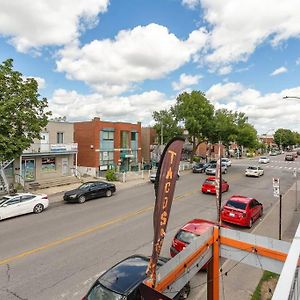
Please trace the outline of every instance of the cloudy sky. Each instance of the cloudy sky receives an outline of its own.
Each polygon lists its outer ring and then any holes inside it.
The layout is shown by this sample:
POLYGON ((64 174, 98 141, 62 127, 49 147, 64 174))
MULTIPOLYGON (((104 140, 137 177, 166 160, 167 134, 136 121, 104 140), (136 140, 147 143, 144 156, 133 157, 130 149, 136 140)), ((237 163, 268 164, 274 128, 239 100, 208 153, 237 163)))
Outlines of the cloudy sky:
POLYGON ((95 116, 108 121, 141 121, 143 126, 152 124, 152 111, 167 108, 174 104, 177 96, 184 91, 201 90, 216 107, 245 112, 259 133, 271 133, 278 128, 287 128, 300 132, 300 100, 294 99, 282 100, 283 96, 300 96, 300 25, 299 18, 300 0, 225 0, 38 0, 0 0, 0 56, 1 62, 9 58, 14 58, 14 67, 27 77, 37 78, 41 95, 47 97, 54 116, 66 116, 69 121, 89 120, 95 116))

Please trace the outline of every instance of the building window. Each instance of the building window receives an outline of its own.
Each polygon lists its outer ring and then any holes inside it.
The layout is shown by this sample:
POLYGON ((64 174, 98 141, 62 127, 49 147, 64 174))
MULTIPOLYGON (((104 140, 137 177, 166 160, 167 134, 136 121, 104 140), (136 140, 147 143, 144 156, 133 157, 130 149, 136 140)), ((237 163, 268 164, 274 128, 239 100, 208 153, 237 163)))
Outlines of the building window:
POLYGON ((43 157, 42 160, 42 164, 41 171, 44 172, 52 172, 56 170, 56 162, 55 157, 43 157))
POLYGON ((114 132, 112 131, 102 131, 102 139, 105 140, 114 140, 114 132))
POLYGON ((131 132, 131 141, 136 141, 137 139, 137 132, 131 132))
POLYGON ((57 144, 63 144, 64 142, 64 133, 62 132, 57 132, 57 144))
POLYGON ((128 149, 129 147, 129 132, 127 131, 121 131, 121 148, 123 148, 128 149))
POLYGON ((112 151, 101 151, 100 154, 100 165, 113 165, 114 163, 114 152, 112 151))

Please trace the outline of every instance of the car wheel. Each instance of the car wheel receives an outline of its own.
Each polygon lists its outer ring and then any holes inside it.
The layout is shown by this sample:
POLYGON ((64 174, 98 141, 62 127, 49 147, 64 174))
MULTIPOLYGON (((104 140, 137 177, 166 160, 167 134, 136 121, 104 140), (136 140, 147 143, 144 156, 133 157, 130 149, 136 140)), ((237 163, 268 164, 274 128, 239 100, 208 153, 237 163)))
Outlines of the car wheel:
POLYGON ((109 197, 112 196, 112 191, 111 190, 107 190, 105 195, 107 196, 105 197, 109 197))
POLYGON ((81 204, 85 202, 86 201, 86 197, 83 195, 81 195, 78 200, 79 203, 81 204))
POLYGON ((39 203, 40 204, 35 205, 35 208, 34 206, 33 212, 37 214, 42 212, 44 209, 44 208, 43 204, 39 203))
POLYGON ((249 222, 249 223, 248 227, 251 228, 252 228, 253 224, 253 219, 251 218, 249 222))
POLYGON ((263 215, 263 207, 260 212, 259 217, 262 217, 263 215))

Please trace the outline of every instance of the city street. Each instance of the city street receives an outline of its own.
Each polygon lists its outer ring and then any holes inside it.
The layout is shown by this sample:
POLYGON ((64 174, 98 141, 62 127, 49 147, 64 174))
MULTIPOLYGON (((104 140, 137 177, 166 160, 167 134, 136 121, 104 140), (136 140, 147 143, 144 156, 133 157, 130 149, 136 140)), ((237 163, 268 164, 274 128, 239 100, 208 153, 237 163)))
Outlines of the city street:
MULTIPOLYGON (((152 250, 152 239, 153 235, 152 218, 154 202, 154 193, 153 184, 148 183, 118 192, 110 198, 101 198, 81 204, 73 204, 55 203, 42 213, 37 215, 31 214, 10 219, 0 222, 0 233, 1 237, 0 252, 0 299, 44 299, 81 299, 98 276, 108 268, 120 260, 132 254, 141 254, 150 255, 152 250)), ((271 162, 265 165, 261 165, 265 172, 264 176, 257 178, 246 177, 243 172, 248 165, 258 165, 258 159, 243 159, 234 161, 227 174, 222 177, 227 180, 230 186, 229 191, 223 194, 224 201, 231 195, 243 195, 255 198, 264 205, 264 215, 268 212, 277 199, 273 197, 272 177, 280 177, 281 190, 283 194, 290 188, 295 181, 293 174, 294 167, 300 171, 300 157, 293 162, 284 162, 284 155, 270 157, 271 162)), ((174 201, 172 207, 167 233, 162 252, 162 256, 169 256, 169 249, 172 238, 181 225, 194 218, 216 220, 216 196, 201 194, 200 187, 207 175, 203 174, 194 174, 190 171, 184 171, 177 182, 174 201)), ((201 271, 191 283, 192 289, 189 299, 200 299, 198 295, 203 295, 207 274, 201 271)), ((255 228, 262 220, 258 220, 251 230, 255 228)), ((246 227, 242 231, 250 231, 246 227)))

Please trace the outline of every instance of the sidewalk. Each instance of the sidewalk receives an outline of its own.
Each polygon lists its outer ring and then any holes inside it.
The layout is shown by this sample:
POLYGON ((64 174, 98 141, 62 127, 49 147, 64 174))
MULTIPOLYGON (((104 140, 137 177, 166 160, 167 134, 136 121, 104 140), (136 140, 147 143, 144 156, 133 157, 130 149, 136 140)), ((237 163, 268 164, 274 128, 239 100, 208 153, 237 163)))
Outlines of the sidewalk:
MULTIPOLYGON (((80 182, 77 183, 65 185, 57 186, 41 189, 37 189, 33 192, 39 194, 44 194, 48 195, 49 200, 49 204, 62 201, 62 197, 57 197, 59 193, 60 194, 70 190, 78 188, 81 184, 80 182)), ((148 176, 144 176, 144 179, 140 178, 135 178, 134 180, 130 180, 126 182, 111 182, 116 185, 117 192, 118 191, 123 190, 135 186, 147 183, 149 183, 149 181, 148 176)), ((86 177, 82 178, 84 182, 97 180, 106 182, 108 181, 104 178, 99 178, 86 177)))
MULTIPOLYGON (((235 268, 236 262, 228 261, 223 266, 223 270, 226 271, 232 269, 228 274, 228 276, 223 276, 223 287, 220 288, 223 289, 227 299, 233 300, 250 299, 263 274, 263 270, 240 263, 235 268)), ((299 203, 300 201, 298 198, 298 204, 297 211, 295 211, 295 204, 296 192, 295 188, 296 184, 293 185, 282 198, 282 240, 290 242, 292 241, 300 220, 300 207, 299 203)), ((260 223, 256 226, 252 232, 253 234, 270 237, 276 239, 279 237, 279 199, 273 205, 260 223)), ((223 291, 220 290, 221 299, 223 299, 223 291)), ((270 292, 269 299, 273 295, 270 292)), ((298 186, 300 186, 300 181, 298 181, 298 186)))

